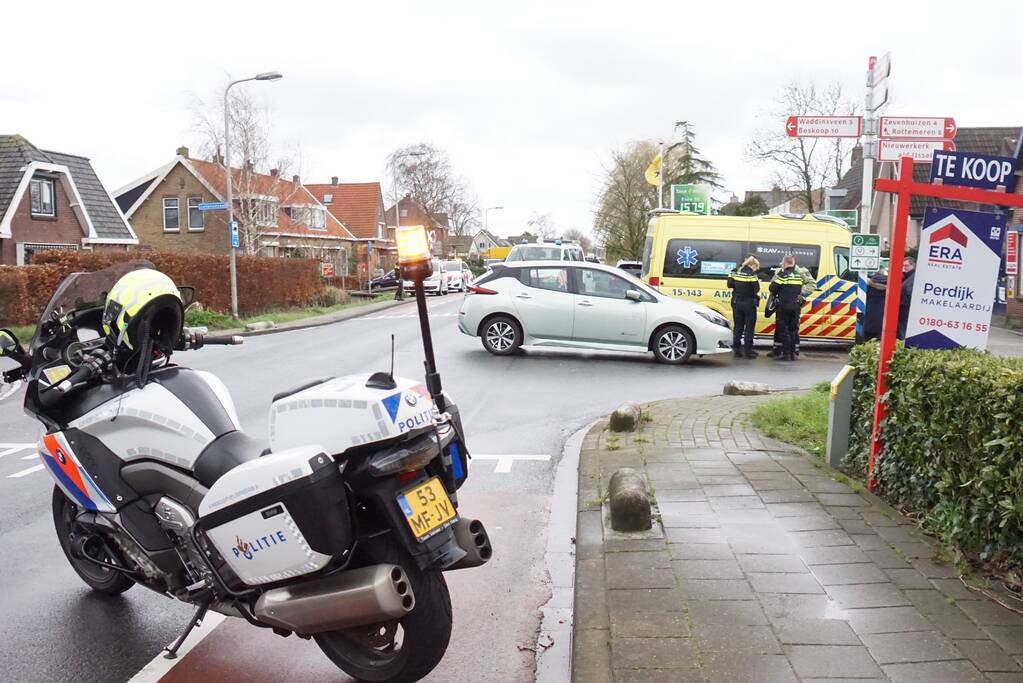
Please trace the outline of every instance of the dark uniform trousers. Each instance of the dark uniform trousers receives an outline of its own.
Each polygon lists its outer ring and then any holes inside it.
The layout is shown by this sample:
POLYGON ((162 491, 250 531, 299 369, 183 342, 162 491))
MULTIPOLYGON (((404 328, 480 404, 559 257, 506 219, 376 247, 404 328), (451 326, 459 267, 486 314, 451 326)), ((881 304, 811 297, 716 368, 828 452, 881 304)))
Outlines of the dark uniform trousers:
POLYGON ((733 298, 732 304, 733 320, 734 327, 732 348, 737 351, 743 347, 747 352, 752 350, 757 314, 757 303, 755 299, 743 299, 733 298))
POLYGON ((799 340, 800 307, 780 307, 776 315, 778 319, 777 322, 778 339, 781 353, 788 355, 793 354, 797 351, 799 340))

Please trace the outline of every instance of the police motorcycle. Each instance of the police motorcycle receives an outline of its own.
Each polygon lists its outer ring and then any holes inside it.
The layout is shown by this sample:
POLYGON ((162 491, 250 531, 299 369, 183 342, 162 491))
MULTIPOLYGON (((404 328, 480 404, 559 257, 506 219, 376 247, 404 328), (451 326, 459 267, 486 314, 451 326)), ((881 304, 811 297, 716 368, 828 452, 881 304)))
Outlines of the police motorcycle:
POLYGON ((196 606, 191 620, 165 656, 173 658, 187 635, 210 609, 286 635, 311 638, 341 670, 364 681, 418 681, 442 659, 451 633, 452 610, 443 572, 480 566, 491 558, 491 545, 481 521, 459 515, 457 491, 467 478, 467 455, 458 408, 444 394, 428 347, 427 386, 386 372, 318 379, 276 395, 271 404, 269 445, 244 433, 227 389, 215 375, 173 364, 172 354, 212 344, 241 344, 241 338, 206 337, 183 327, 183 311, 195 292, 179 287, 144 261, 66 277, 47 304, 27 350, 10 330, 0 330, 0 361, 6 383, 26 383, 24 410, 43 424, 38 455, 55 481, 51 507, 58 540, 74 571, 95 591, 115 596, 138 584, 196 606))

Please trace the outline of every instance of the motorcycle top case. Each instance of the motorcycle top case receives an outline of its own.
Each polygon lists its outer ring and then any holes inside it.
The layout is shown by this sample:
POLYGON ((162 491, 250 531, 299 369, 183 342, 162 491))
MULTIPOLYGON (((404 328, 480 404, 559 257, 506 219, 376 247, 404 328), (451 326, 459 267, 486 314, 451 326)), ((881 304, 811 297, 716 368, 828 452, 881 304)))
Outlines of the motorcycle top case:
POLYGON ((365 386, 370 375, 363 374, 339 377, 316 383, 293 393, 276 397, 271 407, 269 431, 272 450, 276 451, 310 443, 322 445, 329 454, 338 455, 351 448, 389 440, 434 426, 434 404, 426 387, 419 382, 394 376, 395 389, 383 389, 365 386))
POLYGON ((304 446, 265 456, 242 464, 228 472, 215 482, 199 506, 199 525, 231 569, 246 585, 257 585, 278 581, 318 571, 350 548, 353 538, 351 518, 343 477, 338 465, 320 446, 304 446))

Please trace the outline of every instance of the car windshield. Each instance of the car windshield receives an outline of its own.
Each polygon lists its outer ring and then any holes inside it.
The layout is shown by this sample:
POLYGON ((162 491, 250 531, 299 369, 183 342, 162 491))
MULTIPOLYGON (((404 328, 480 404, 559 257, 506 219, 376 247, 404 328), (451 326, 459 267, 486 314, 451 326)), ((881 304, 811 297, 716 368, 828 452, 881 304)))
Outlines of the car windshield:
POLYGON ((511 261, 544 260, 562 260, 562 249, 556 246, 526 245, 521 245, 513 248, 506 260, 511 261))
POLYGON ((445 261, 445 270, 449 272, 456 272, 461 270, 461 266, 462 262, 457 260, 450 261, 445 261))
MULTIPOLYGON (((67 313, 104 306, 107 294, 120 278, 128 272, 142 268, 156 269, 153 264, 144 260, 136 260, 121 263, 117 263, 98 271, 73 273, 65 278, 59 285, 44 309, 39 319, 36 335, 42 327, 43 322, 50 320, 54 311, 61 311, 67 313)), ((33 346, 36 340, 33 336, 33 346)))

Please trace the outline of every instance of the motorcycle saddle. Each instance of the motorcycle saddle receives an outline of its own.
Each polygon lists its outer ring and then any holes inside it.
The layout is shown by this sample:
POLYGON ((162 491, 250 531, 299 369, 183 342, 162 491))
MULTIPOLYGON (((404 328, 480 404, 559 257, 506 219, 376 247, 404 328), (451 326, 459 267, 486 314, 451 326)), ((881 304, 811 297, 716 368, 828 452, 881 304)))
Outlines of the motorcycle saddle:
POLYGON ((208 488, 222 476, 237 466, 260 457, 269 451, 268 444, 262 440, 252 437, 240 430, 223 433, 207 445, 197 458, 193 467, 193 474, 202 485, 208 488))

